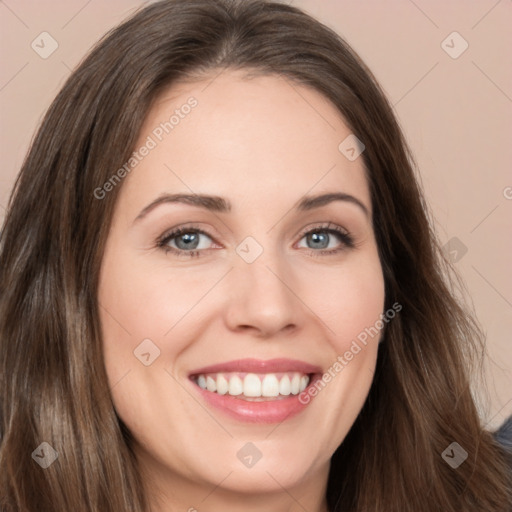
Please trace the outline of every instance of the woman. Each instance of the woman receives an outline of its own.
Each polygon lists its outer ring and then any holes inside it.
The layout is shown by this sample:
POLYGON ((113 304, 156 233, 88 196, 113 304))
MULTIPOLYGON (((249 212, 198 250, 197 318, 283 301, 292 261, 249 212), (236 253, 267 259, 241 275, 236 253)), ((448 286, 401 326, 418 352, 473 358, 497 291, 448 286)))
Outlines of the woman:
POLYGON ((294 7, 256 0, 169 0, 150 5, 107 35, 71 76, 45 116, 16 183, 1 238, 1 491, 4 510, 165 511, 169 510, 368 511, 505 511, 510 504, 510 455, 482 428, 470 390, 471 371, 484 339, 475 321, 460 307, 448 282, 450 267, 443 258, 412 166, 413 161, 389 105, 371 73, 341 38, 294 7))

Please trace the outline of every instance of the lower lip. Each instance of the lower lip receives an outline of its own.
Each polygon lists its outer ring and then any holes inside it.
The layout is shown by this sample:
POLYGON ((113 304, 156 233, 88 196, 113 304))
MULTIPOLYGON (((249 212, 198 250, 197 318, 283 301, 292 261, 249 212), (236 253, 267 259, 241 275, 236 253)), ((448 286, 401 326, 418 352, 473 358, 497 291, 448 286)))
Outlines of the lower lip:
POLYGON ((229 395, 221 395, 217 393, 202 389, 192 381, 193 385, 209 405, 240 421, 265 424, 280 423, 295 416, 304 410, 312 401, 310 395, 308 403, 303 404, 299 399, 300 395, 307 392, 312 383, 316 380, 317 376, 312 376, 308 387, 302 392, 297 395, 291 395, 287 398, 283 398, 269 401, 249 401, 229 395))

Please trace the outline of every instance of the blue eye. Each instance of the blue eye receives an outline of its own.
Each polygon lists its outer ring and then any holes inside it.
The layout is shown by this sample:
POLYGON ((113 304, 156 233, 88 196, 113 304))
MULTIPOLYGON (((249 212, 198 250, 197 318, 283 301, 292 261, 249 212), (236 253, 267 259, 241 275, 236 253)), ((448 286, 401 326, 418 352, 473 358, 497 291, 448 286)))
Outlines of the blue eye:
MULTIPOLYGON (((303 233, 300 240, 306 239, 306 243, 312 244, 308 247, 310 255, 317 256, 327 256, 355 246, 354 241, 351 235, 340 227, 330 224, 311 229, 303 233), (332 239, 338 239, 338 243, 333 246, 331 245, 332 239)), ((201 237, 207 237, 212 242, 212 237, 205 232, 197 228, 191 227, 177 228, 171 232, 164 235, 157 242, 157 246, 167 253, 170 252, 180 257, 199 257, 201 253, 210 248, 208 242, 201 244, 201 237)))
POLYGON ((311 249, 310 254, 316 256, 326 256, 337 253, 342 250, 348 248, 352 248, 355 246, 353 238, 349 233, 337 226, 331 226, 330 222, 328 225, 314 228, 304 233, 303 234, 301 240, 305 238, 307 244, 309 241, 312 245, 307 248, 311 249), (333 238, 337 238, 341 246, 329 246, 333 238))
POLYGON ((158 246, 162 248, 166 252, 172 252, 178 255, 183 255, 187 257, 194 257, 199 256, 200 250, 206 250, 209 247, 201 247, 197 250, 200 243, 200 237, 205 236, 211 240, 211 237, 203 231, 195 228, 179 228, 166 235, 158 242, 158 246), (176 247, 173 247, 168 244, 173 241, 176 247))

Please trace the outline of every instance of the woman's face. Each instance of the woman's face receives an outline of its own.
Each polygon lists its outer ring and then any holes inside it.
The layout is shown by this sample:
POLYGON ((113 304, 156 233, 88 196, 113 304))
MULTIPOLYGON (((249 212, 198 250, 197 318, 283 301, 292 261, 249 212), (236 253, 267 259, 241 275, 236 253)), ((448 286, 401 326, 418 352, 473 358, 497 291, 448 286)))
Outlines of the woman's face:
POLYGON ((314 488, 324 493, 330 458, 343 440, 365 402, 373 377, 380 335, 368 336, 369 328, 379 325, 384 306, 384 282, 372 225, 372 204, 358 147, 347 137, 352 134, 333 105, 317 92, 275 76, 244 79, 240 72, 226 71, 212 81, 175 85, 159 98, 148 115, 136 146, 139 158, 127 164, 102 263, 99 298, 106 368, 117 413, 136 439, 136 454, 153 481, 177 501, 187 493, 206 507, 224 493, 282 493, 306 500, 314 488), (311 200, 325 194, 344 194, 337 197, 311 200))

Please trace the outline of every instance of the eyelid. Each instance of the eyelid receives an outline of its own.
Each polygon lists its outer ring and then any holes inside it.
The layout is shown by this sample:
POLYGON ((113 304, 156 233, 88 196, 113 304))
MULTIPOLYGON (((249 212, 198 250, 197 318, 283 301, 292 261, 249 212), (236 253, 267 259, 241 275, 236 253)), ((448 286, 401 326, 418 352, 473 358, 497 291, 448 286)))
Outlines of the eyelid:
POLYGON ((311 223, 306 226, 300 230, 296 236, 300 236, 302 237, 312 231, 327 231, 332 230, 344 233, 348 235, 349 231, 333 222, 329 221, 330 222, 311 223))
POLYGON ((170 234, 174 236, 171 238, 177 237, 176 232, 197 232, 203 234, 207 236, 213 240, 215 240, 215 237, 202 228, 197 224, 192 223, 192 224, 179 225, 171 228, 167 230, 161 235, 157 238, 156 242, 160 243, 164 241, 170 237, 170 234))

